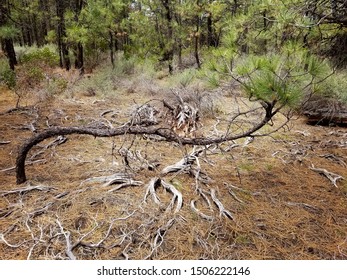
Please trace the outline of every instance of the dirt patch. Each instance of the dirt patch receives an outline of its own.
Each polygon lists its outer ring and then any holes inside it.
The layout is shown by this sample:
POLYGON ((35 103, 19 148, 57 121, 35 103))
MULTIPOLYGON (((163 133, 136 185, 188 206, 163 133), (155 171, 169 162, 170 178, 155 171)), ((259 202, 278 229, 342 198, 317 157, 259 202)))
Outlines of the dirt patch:
MULTIPOLYGON (((15 174, 13 168, 18 148, 27 138, 49 126, 101 125, 104 119, 100 117, 106 110, 112 110, 116 114, 106 116, 113 124, 122 123, 129 116, 130 108, 154 97, 139 93, 130 93, 113 97, 84 96, 64 99, 56 98, 17 110, 8 112, 15 104, 15 95, 8 91, 0 93, 0 142, 0 183, 1 187, 0 198, 0 259, 63 259, 75 257, 79 259, 309 259, 347 259, 347 213, 345 209, 347 198, 347 180, 338 180, 336 189, 327 177, 312 170, 312 166, 322 168, 347 178, 347 130, 343 128, 308 126, 300 119, 293 120, 289 131, 280 131, 269 137, 257 138, 246 146, 244 140, 240 140, 228 151, 230 144, 223 144, 214 152, 203 153, 199 158, 200 167, 212 180, 205 183, 199 182, 200 186, 209 186, 204 191, 215 189, 216 197, 232 215, 233 219, 221 215, 217 205, 211 201, 211 206, 197 193, 195 177, 188 174, 170 174, 161 177, 183 194, 183 207, 176 213, 168 210, 173 196, 162 187, 158 187, 157 195, 162 203, 156 204, 150 195, 146 198, 147 185, 152 177, 159 176, 162 168, 177 162, 193 149, 144 137, 125 136, 113 138, 95 138, 88 136, 70 135, 63 144, 49 146, 53 139, 48 139, 33 149, 28 158, 30 163, 26 168, 29 182, 18 187, 15 183, 15 174), (144 184, 113 190, 115 186, 87 180, 91 178, 111 175, 117 172, 127 173, 144 184), (191 201, 195 201, 196 209, 213 219, 205 219, 191 209, 191 201), (146 162, 161 164, 151 169, 139 159, 138 152, 146 162), (121 149, 131 151, 126 161, 121 149)), ((213 122, 209 119, 204 119, 204 133, 213 131, 213 122)), ((220 110, 221 115, 232 109, 227 104, 231 96, 224 96, 225 104, 220 110)))

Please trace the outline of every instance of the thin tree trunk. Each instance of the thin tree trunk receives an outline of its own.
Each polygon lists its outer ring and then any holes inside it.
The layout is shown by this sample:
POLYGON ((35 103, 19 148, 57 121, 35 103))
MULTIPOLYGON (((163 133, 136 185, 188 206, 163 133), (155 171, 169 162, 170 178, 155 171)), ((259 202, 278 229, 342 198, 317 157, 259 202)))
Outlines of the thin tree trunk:
POLYGON ((172 11, 170 5, 170 0, 162 0, 162 3, 165 9, 165 16, 167 23, 167 35, 168 41, 165 52, 164 51, 163 60, 169 61, 168 62, 169 73, 172 74, 173 70, 173 64, 172 66, 173 60, 173 52, 174 54, 173 45, 173 36, 172 17, 172 11))
MULTIPOLYGON (((4 38, 2 39, 1 40, 1 45, 5 54, 8 59, 9 66, 13 71, 15 68, 16 63, 17 65, 17 61, 15 52, 12 38, 4 38)), ((7 23, 7 19, 10 13, 10 11, 7 4, 5 3, 0 3, 0 26, 6 25, 7 23)))
POLYGON ((113 69, 115 67, 114 56, 114 48, 115 42, 114 44, 114 39, 112 31, 109 31, 109 41, 110 39, 109 44, 110 54, 110 58, 112 65, 113 69))
POLYGON ((60 66, 65 68, 66 70, 70 70, 71 67, 71 63, 69 57, 69 51, 67 45, 64 41, 66 34, 64 18, 65 6, 64 0, 56 0, 56 10, 58 19, 57 32, 57 42, 59 51, 60 61, 60 66))

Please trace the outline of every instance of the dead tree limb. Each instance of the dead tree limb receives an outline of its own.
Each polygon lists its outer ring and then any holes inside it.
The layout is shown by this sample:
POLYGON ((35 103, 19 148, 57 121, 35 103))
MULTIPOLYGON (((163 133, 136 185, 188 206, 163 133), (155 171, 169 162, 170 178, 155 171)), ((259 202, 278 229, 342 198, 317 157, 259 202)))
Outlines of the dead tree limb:
POLYGON ((249 128, 237 134, 226 134, 220 137, 181 137, 172 130, 155 125, 149 125, 145 124, 137 125, 132 125, 128 123, 119 127, 113 128, 95 128, 86 126, 76 127, 52 127, 45 130, 29 139, 20 147, 16 161, 16 177, 17 185, 26 182, 25 165, 25 161, 28 153, 32 147, 45 140, 52 137, 69 135, 74 134, 82 134, 91 135, 95 137, 111 137, 129 134, 136 135, 154 135, 159 136, 170 142, 175 142, 182 145, 199 145, 204 146, 212 144, 217 144, 246 137, 257 136, 253 134, 260 129, 270 121, 274 115, 278 113, 279 109, 274 110, 274 104, 268 103, 263 106, 265 111, 264 117, 256 124, 249 128))

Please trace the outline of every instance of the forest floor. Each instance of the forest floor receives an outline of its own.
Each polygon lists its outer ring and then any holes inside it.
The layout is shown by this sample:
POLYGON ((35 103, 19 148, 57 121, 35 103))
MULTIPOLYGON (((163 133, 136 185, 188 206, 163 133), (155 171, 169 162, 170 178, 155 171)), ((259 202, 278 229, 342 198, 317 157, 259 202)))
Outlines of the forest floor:
MULTIPOLYGON (((64 143, 53 142, 49 139, 33 148, 28 157, 26 170, 28 181, 21 185, 16 185, 14 165, 19 147, 28 138, 49 126, 78 126, 105 121, 105 116, 114 115, 107 120, 115 124, 124 122, 133 107, 152 99, 165 99, 167 91, 147 91, 137 87, 119 86, 116 95, 82 92, 40 100, 27 96, 21 99, 21 109, 8 111, 16 106, 17 96, 12 92, 1 88, 0 95, 0 259, 186 259, 347 259, 347 129, 342 127, 312 126, 306 124, 304 118, 294 117, 287 128, 276 132, 270 136, 257 138, 246 146, 245 139, 235 142, 231 149, 226 143, 218 151, 202 154, 199 158, 199 168, 212 179, 204 185, 207 190, 215 190, 217 198, 233 217, 221 215, 216 204, 209 205, 197 194, 195 178, 187 174, 169 174, 161 177, 160 172, 164 167, 178 162, 193 147, 185 147, 144 137, 125 136, 110 138, 96 138, 84 135, 69 135, 64 143), (161 188, 156 189, 161 202, 159 206, 150 197, 146 197, 147 186, 151 179, 158 176, 173 184, 183 195, 183 207, 177 212, 167 210, 173 195, 161 188), (107 185, 97 181, 96 177, 111 175, 118 172, 125 172, 133 175, 134 180, 143 182, 138 186, 128 186, 117 190, 115 185, 107 185), (324 169, 345 178, 338 179, 335 186, 328 177, 312 168, 324 169), (191 201, 196 201, 195 207, 213 219, 205 219, 192 210, 191 201), (155 168, 146 168, 136 155, 140 155, 143 160, 154 164, 155 168), (128 167, 124 163, 125 159, 121 151, 128 148, 128 167)), ((225 116, 234 100, 230 93, 222 92, 218 93, 218 103, 215 107, 215 114, 225 116)), ((215 128, 212 115, 206 114, 202 116, 205 132, 211 131, 215 128)), ((158 79, 158 89, 163 81, 158 79)))

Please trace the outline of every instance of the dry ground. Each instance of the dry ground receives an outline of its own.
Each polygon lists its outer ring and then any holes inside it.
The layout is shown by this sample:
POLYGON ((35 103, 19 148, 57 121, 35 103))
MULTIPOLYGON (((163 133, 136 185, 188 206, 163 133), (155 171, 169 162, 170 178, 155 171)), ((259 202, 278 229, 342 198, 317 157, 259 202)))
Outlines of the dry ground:
MULTIPOLYGON (((112 108, 118 113, 112 118, 113 123, 122 122, 131 105, 156 97, 151 93, 140 93, 135 90, 122 93, 115 97, 105 96, 83 96, 50 98, 40 102, 30 99, 22 100, 23 109, 8 112, 16 103, 16 97, 12 92, 1 89, 0 94, 0 255, 0 259, 65 259, 69 258, 86 259, 190 259, 347 259, 347 180, 339 179, 336 188, 327 177, 314 171, 310 167, 322 168, 347 178, 347 128, 335 127, 307 126, 301 118, 292 119, 289 130, 281 130, 270 137, 257 138, 250 144, 243 146, 244 140, 238 142, 239 145, 229 151, 203 154, 199 159, 202 170, 213 180, 207 184, 208 189, 215 189, 218 198, 232 215, 233 220, 220 215, 216 204, 209 207, 196 192, 196 180, 187 174, 169 174, 164 177, 167 182, 171 182, 183 195, 183 207, 177 214, 166 209, 173 196, 161 188, 157 190, 162 205, 156 205, 150 197, 145 200, 146 186, 151 178, 159 175, 162 168, 180 160, 192 147, 180 147, 176 144, 154 141, 141 137, 96 138, 80 135, 68 135, 66 143, 44 147, 54 139, 50 139, 34 148, 27 159, 32 163, 26 167, 28 182, 19 186, 15 184, 15 173, 13 169, 18 148, 24 141, 38 131, 45 129, 49 125, 85 125, 100 119, 100 114, 112 108), (142 185, 128 187, 112 191, 115 185, 106 186, 86 179, 121 172, 134 172, 134 179, 142 181, 142 185), (123 158, 118 151, 125 147, 134 152, 139 151, 147 161, 161 163, 157 169, 149 170, 130 157, 130 168, 125 167, 123 158), (190 204, 193 199, 197 200, 196 206, 204 213, 213 217, 212 222, 202 218, 192 210, 190 204), (30 186, 42 187, 29 191, 8 192, 30 186)), ((232 100, 230 96, 222 95, 218 114, 224 114, 232 100)), ((207 131, 212 127, 212 120, 206 117, 203 122, 207 131)))

